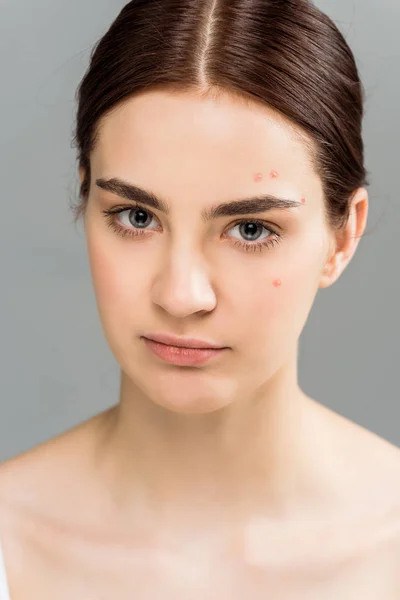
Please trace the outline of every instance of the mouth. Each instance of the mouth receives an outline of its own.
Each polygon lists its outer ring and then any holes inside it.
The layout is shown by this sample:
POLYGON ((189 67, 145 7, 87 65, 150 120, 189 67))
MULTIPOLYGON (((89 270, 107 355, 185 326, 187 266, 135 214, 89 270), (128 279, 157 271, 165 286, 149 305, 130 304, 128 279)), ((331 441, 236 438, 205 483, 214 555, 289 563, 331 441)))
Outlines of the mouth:
POLYGON ((192 338, 186 337, 180 337, 176 336, 166 333, 159 333, 155 334, 142 336, 145 338, 155 342, 170 346, 194 349, 221 349, 225 348, 225 347, 211 340, 199 339, 192 338))
POLYGON ((214 358, 221 355, 227 348, 212 348, 210 347, 202 348, 179 346, 167 344, 144 337, 142 337, 148 349, 158 358, 167 363, 182 366, 198 366, 204 364, 214 358))

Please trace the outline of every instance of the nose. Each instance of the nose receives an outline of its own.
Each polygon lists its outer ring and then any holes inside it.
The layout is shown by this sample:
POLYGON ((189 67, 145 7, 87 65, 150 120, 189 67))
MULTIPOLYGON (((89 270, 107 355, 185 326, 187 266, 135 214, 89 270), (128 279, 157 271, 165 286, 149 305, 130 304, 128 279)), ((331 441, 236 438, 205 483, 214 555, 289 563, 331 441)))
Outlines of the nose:
POLYGON ((209 279, 208 270, 203 260, 181 251, 179 256, 164 262, 155 279, 152 289, 152 301, 161 307, 173 317, 183 318, 195 313, 212 311, 216 304, 216 297, 209 279))

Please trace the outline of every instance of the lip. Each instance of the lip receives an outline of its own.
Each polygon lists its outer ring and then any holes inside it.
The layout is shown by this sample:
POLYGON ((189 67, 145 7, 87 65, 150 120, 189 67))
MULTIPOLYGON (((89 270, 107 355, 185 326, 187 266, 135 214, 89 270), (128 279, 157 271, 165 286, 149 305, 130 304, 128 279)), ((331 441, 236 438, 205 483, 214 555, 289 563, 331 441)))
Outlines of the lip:
POLYGON ((227 349, 225 348, 191 348, 168 345, 142 337, 148 349, 157 357, 167 363, 179 366, 199 366, 220 355, 227 349))
POLYGON ((195 349, 221 349, 226 348, 214 342, 209 340, 180 337, 165 333, 157 333, 143 336, 146 339, 163 344, 170 346, 195 349))

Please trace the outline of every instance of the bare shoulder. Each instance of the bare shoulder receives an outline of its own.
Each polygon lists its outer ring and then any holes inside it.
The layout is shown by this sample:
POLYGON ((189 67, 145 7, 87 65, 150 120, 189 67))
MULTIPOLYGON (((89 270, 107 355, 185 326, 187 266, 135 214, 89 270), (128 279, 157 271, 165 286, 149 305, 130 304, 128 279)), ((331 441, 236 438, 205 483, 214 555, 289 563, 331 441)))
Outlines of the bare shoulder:
POLYGON ((311 414, 315 414, 320 422, 324 421, 328 423, 327 431, 333 432, 331 437, 335 438, 342 451, 343 456, 349 461, 349 468, 353 462, 368 478, 381 473, 382 477, 388 477, 388 482, 400 492, 400 448, 374 432, 311 398, 307 397, 311 414))
MULTIPOLYGON (((329 481, 329 489, 334 499, 334 518, 327 520, 326 539, 329 543, 327 553, 331 557, 329 550, 331 546, 335 548, 338 540, 338 552, 334 551, 332 565, 338 557, 338 564, 343 566, 343 577, 358 578, 362 589, 369 584, 372 591, 377 585, 381 592, 384 588, 397 590, 397 595, 385 594, 381 596, 379 592, 368 597, 397 598, 400 585, 400 448, 373 432, 324 406, 312 405, 316 416, 312 430, 318 431, 318 425, 323 424, 320 429, 323 438, 318 437, 317 444, 321 452, 321 463, 329 481)), ((354 597, 363 596, 363 592, 355 593, 354 597)))
POLYGON ((34 520, 42 517, 56 515, 60 508, 66 506, 68 498, 72 501, 73 497, 77 495, 81 487, 84 493, 85 459, 89 454, 89 447, 92 442, 92 432, 102 413, 0 464, 0 525, 2 533, 22 520, 34 520))
POLYGON ((343 491, 342 499, 344 507, 348 506, 354 515, 371 515, 371 523, 374 515, 382 517, 376 520, 382 522, 382 532, 386 531, 389 542, 399 549, 400 545, 400 448, 374 432, 336 412, 322 405, 321 410, 329 421, 334 441, 329 447, 338 458, 336 465, 340 475, 337 480, 338 484, 343 491))

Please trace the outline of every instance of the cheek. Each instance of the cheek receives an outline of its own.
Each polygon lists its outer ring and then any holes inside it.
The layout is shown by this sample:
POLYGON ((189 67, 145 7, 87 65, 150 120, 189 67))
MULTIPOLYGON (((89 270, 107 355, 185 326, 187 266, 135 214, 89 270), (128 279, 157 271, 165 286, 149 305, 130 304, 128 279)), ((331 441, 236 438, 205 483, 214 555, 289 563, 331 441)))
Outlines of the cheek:
POLYGON ((102 305, 111 302, 118 302, 120 297, 121 280, 122 272, 115 260, 115 256, 111 252, 107 252, 107 246, 93 242, 88 245, 89 249, 89 259, 93 284, 98 302, 102 305))
POLYGON ((251 293, 242 294, 244 305, 241 309, 253 323, 254 327, 263 335, 268 331, 268 336, 279 335, 287 335, 291 338, 300 334, 310 310, 318 288, 320 264, 319 255, 315 247, 303 248, 303 252, 291 256, 287 255, 272 271, 268 267, 268 273, 261 278, 258 271, 258 277, 254 277, 255 284, 251 286, 251 293))
POLYGON ((88 253, 93 285, 97 304, 102 322, 106 326, 125 330, 129 328, 129 321, 134 317, 134 311, 138 309, 140 290, 144 289, 143 284, 140 280, 145 278, 145 269, 137 268, 137 260, 133 258, 130 260, 126 249, 122 251, 114 244, 101 236, 97 238, 94 236, 88 239, 88 253))

